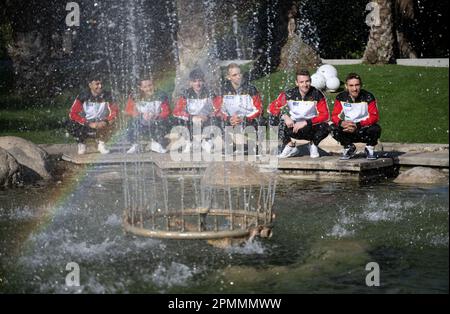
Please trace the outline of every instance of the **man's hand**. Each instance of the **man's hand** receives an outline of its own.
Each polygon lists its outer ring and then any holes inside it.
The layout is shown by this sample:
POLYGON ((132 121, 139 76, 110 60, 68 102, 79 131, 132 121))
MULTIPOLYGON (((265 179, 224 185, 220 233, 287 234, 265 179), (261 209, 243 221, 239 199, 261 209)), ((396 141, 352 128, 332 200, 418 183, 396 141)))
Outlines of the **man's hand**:
POLYGON ((293 129, 293 133, 296 133, 307 125, 307 122, 305 121, 299 121, 301 122, 296 122, 294 125, 293 129))
POLYGON ((350 121, 343 121, 341 124, 342 129, 343 127, 343 132, 349 133, 353 133, 357 130, 357 126, 354 122, 350 121))
POLYGON ((289 116, 285 115, 281 118, 283 118, 285 122, 285 125, 289 128, 295 127, 294 126, 295 123, 289 116))
POLYGON ((242 119, 236 115, 234 115, 230 118, 230 122, 232 126, 235 126, 243 122, 243 119, 242 119))
POLYGON ((96 129, 101 129, 106 127, 107 126, 107 122, 103 121, 99 121, 101 122, 91 122, 87 125, 91 128, 96 129))

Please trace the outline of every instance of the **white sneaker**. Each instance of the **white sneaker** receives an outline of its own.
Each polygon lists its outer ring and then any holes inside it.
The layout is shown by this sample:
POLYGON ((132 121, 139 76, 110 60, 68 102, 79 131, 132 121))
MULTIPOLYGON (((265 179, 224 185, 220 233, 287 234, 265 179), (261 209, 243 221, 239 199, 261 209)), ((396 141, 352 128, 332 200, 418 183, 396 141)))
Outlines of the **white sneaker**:
POLYGON ((203 140, 202 143, 202 148, 206 153, 211 154, 212 152, 212 145, 211 140, 203 140))
POLYGON ((130 148, 126 153, 129 154, 134 154, 138 152, 139 145, 137 144, 133 144, 130 148))
POLYGON ((109 154, 110 152, 106 147, 105 142, 101 141, 99 141, 98 144, 98 151, 102 154, 109 154))
POLYGON ((185 143, 185 146, 182 152, 184 154, 188 154, 192 151, 191 150, 192 143, 189 141, 185 143))
POLYGON ((155 141, 152 141, 152 142, 150 146, 150 150, 158 153, 164 154, 168 151, 167 150, 163 148, 161 144, 155 141))
POLYGON ((310 143, 309 147, 310 153, 310 158, 319 158, 320 156, 318 149, 318 146, 314 145, 316 144, 310 143))
POLYGON ((82 155, 85 154, 87 149, 86 144, 82 143, 78 143, 78 155, 82 155))
POLYGON ((366 158, 369 160, 376 160, 377 158, 377 157, 374 152, 374 147, 372 146, 367 145, 365 148, 366 158))
POLYGON ((288 144, 289 145, 286 145, 281 154, 278 155, 278 158, 288 158, 293 156, 297 154, 298 154, 299 150, 298 150, 297 146, 293 146, 293 147, 288 144))

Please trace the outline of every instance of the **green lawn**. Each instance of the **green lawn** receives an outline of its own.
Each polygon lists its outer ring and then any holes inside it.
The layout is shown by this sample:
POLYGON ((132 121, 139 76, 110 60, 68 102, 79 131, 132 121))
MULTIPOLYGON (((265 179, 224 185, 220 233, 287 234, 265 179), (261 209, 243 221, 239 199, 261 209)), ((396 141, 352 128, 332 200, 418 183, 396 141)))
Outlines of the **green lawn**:
MULTIPOLYGON (((348 72, 356 72, 361 75, 364 81, 364 88, 370 91, 377 97, 383 131, 381 140, 385 142, 426 143, 448 143, 449 116, 448 101, 448 68, 438 68, 410 67, 393 65, 379 66, 357 65, 337 66, 339 77, 342 82, 348 72)), ((65 138, 65 131, 61 128, 62 122, 66 119, 76 91, 68 91, 62 95, 47 102, 23 102, 20 97, 12 95, 0 95, 0 136, 12 135, 22 137, 37 143, 64 143, 73 140, 65 138)), ((265 107, 276 98, 281 90, 294 86, 294 73, 275 72, 271 75, 253 82, 261 92, 265 107)), ((169 77, 160 82, 161 87, 170 94, 173 87, 173 80, 169 77)), ((329 108, 333 110, 333 101, 336 94, 328 94, 329 108)), ((125 104, 121 104, 122 110, 125 104)))
POLYGON ((0 136, 18 136, 32 141, 35 143, 64 143, 68 141, 65 135, 63 124, 68 117, 68 111, 76 94, 73 92, 68 92, 55 98, 46 101, 33 99, 25 100, 16 95, 0 95, 0 136))
MULTIPOLYGON (((394 65, 375 66, 361 65, 350 65, 346 66, 336 66, 342 82, 348 73, 353 72, 360 74, 363 79, 364 88, 370 91, 377 97, 380 114, 380 124, 383 130, 381 140, 387 142, 422 143, 449 143, 448 135, 449 125, 449 93, 448 89, 449 83, 448 68, 440 68, 410 67, 394 65)), ((267 106, 278 94, 281 90, 290 86, 295 86, 293 73, 277 72, 268 77, 256 81, 255 85, 262 91, 264 105, 267 106)), ((330 112, 333 108, 333 102, 336 94, 328 94, 330 112)), ((311 69, 311 73, 316 72, 311 69)))

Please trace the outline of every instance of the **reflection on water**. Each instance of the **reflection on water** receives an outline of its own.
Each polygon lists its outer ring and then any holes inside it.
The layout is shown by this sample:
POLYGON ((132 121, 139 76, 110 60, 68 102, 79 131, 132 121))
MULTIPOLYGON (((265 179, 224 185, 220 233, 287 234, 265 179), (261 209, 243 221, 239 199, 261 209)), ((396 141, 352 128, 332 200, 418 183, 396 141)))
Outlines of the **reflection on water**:
MULTIPOLYGON (((113 169, 100 168, 89 170, 83 178, 73 178, 73 185, 69 182, 52 187, 6 190, 0 192, 0 292, 77 293, 134 293, 138 292, 159 293, 285 293, 380 293, 448 293, 448 187, 403 187, 388 183, 373 185, 361 185, 352 182, 346 183, 302 181, 279 181, 274 210, 276 214, 274 236, 268 240, 258 240, 240 247, 221 249, 210 246, 204 241, 180 241, 147 239, 124 234, 121 225, 123 205, 123 182, 113 169), (365 286, 365 265, 370 262, 378 262, 381 269, 381 287, 374 289, 365 286), (80 287, 66 287, 65 278, 68 273, 65 268, 70 261, 80 265, 80 287)), ((170 190, 171 195, 177 195, 177 190, 170 190)))

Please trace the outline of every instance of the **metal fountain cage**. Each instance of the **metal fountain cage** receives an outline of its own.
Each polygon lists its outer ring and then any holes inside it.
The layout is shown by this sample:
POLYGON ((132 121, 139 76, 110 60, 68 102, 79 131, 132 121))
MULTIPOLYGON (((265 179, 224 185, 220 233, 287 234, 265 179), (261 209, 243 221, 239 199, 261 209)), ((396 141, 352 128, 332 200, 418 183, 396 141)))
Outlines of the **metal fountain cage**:
POLYGON ((194 185, 195 200, 191 206, 186 206, 185 200, 192 196, 192 192, 187 188, 189 178, 180 178, 170 185, 170 189, 179 188, 181 203, 177 206, 171 206, 169 200, 175 198, 169 195, 169 183, 160 168, 156 173, 158 174, 148 188, 149 192, 153 189, 153 197, 163 197, 162 206, 151 206, 155 203, 151 198, 145 197, 148 201, 125 208, 123 215, 123 224, 125 231, 136 235, 155 238, 178 239, 203 239, 208 240, 240 238, 268 237, 272 235, 273 208, 276 185, 276 178, 268 174, 260 173, 257 168, 248 163, 236 162, 218 162, 209 164, 200 180, 200 188, 194 185), (174 188, 178 181, 179 186, 174 188))

